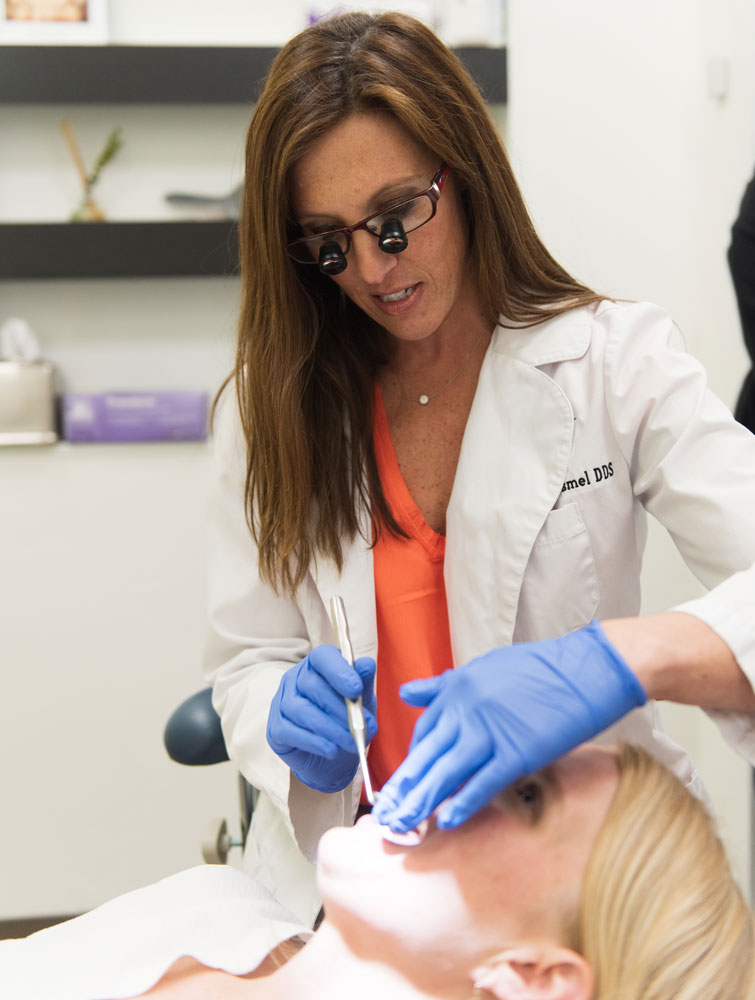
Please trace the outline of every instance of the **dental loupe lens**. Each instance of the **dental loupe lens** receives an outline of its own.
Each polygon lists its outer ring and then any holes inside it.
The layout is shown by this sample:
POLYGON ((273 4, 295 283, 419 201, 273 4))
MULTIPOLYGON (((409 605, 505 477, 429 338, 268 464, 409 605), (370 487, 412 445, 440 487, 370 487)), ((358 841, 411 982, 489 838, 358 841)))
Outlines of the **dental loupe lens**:
POLYGON ((347 266, 346 258, 340 247, 335 242, 330 242, 325 244, 320 248, 318 260, 318 265, 321 272, 329 276, 337 275, 345 270, 347 266))
POLYGON ((404 229, 400 221, 396 219, 389 219, 382 226, 379 239, 379 246, 382 251, 388 253, 398 253, 406 249, 408 243, 408 239, 404 229))

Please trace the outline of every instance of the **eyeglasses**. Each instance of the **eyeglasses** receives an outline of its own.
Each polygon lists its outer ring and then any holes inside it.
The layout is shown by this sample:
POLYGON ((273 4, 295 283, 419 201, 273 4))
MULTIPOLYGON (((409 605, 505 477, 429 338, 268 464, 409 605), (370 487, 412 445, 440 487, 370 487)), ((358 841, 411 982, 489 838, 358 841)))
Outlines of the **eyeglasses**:
MULTIPOLYGON (((307 264, 319 264, 324 273, 329 273, 327 266, 323 267, 321 252, 326 248, 326 255, 332 251, 342 262, 341 271, 346 267, 346 261, 342 259, 350 250, 352 233, 363 230, 378 238, 380 250, 390 253, 400 252, 407 247, 405 235, 421 227, 434 217, 440 195, 452 168, 444 163, 435 174, 428 189, 407 199, 400 201, 376 214, 365 218, 352 226, 327 231, 292 241, 287 246, 288 253, 296 261, 307 264)), ((332 273, 339 273, 334 268, 332 273)))

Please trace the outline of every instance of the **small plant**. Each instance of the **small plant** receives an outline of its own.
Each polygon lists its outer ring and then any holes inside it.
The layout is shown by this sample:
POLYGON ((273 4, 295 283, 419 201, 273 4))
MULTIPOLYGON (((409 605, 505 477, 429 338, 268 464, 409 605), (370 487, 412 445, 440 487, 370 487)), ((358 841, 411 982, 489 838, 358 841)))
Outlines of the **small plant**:
POLYGON ((83 188, 82 200, 70 217, 71 221, 105 221, 105 214, 94 199, 92 193, 105 166, 114 159, 123 144, 120 127, 116 127, 110 132, 100 153, 95 162, 91 172, 87 172, 82 156, 77 143, 71 122, 64 119, 61 123, 61 128, 66 139, 83 188))

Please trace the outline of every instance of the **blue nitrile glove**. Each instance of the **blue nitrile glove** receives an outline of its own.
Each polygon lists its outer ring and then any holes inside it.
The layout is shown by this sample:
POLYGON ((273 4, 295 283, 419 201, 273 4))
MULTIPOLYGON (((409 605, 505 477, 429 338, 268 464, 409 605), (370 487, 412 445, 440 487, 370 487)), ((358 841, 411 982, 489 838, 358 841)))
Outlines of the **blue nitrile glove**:
POLYGON ((598 733, 647 700, 641 684, 604 633, 597 620, 561 638, 499 648, 439 676, 402 685, 400 695, 407 704, 427 708, 417 721, 408 755, 379 793, 373 814, 378 821, 402 833, 414 828, 449 797, 437 816, 438 827, 449 828, 459 825, 491 800, 510 783, 545 766, 598 733))
POLYGON ((356 659, 353 668, 333 645, 318 645, 300 663, 285 672, 270 707, 267 729, 268 744, 302 782, 321 792, 335 792, 343 789, 353 780, 359 761, 354 740, 349 730, 347 711, 344 698, 354 699, 361 695, 368 743, 377 734, 376 705, 374 692, 375 660, 368 657, 356 659))

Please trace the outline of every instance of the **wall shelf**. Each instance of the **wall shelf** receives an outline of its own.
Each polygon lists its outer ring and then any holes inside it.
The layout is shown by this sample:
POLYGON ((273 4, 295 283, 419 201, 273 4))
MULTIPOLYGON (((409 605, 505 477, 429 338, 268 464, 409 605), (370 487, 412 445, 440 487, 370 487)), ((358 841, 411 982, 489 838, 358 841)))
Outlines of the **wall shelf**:
MULTIPOLYGON (((0 103, 105 104, 111 103, 172 104, 253 103, 278 49, 271 47, 208 47, 107 45, 103 46, 48 46, 0 45, 0 103)), ((506 48, 460 47, 455 50, 475 79, 490 103, 506 102, 506 48)))
POLYGON ((235 276, 238 272, 238 238, 235 220, 206 222, 134 222, 1 224, 0 229, 0 279, 44 279, 202 276, 235 276))

